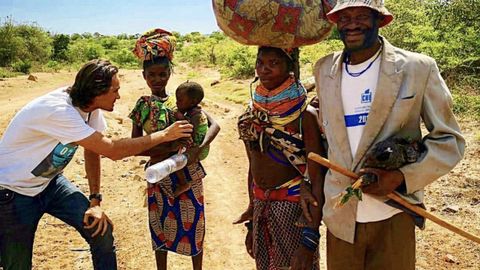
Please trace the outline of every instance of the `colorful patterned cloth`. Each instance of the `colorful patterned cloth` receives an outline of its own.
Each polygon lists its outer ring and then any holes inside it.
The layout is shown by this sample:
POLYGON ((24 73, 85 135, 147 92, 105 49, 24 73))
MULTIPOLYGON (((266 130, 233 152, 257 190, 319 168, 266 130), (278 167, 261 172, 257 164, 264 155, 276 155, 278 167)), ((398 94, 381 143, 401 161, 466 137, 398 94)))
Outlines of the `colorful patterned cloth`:
POLYGON ((141 61, 150 60, 154 57, 167 57, 172 62, 174 52, 176 45, 176 38, 169 32, 162 29, 154 29, 144 33, 136 42, 133 52, 141 61))
MULTIPOLYGON (((301 182, 304 177, 298 177, 278 187, 268 190, 263 190, 254 185, 253 235, 253 251, 256 263, 257 270, 272 270, 289 269, 291 259, 294 253, 301 243, 302 229, 294 225, 302 214, 302 210, 299 202, 299 191, 301 182)), ((319 254, 317 249, 314 256, 314 263, 311 269, 319 269, 319 254)))
POLYGON ((178 172, 171 175, 154 185, 148 183, 148 198, 149 224, 152 240, 152 245, 154 250, 159 250, 172 251, 183 255, 194 256, 198 254, 202 251, 205 232, 204 200, 202 179, 207 175, 199 162, 187 166, 181 170, 191 184, 191 188, 186 192, 181 194, 175 198, 173 193, 178 184, 178 172))
POLYGON ((143 96, 138 99, 134 108, 130 114, 129 113, 129 118, 132 119, 133 123, 138 126, 142 126, 144 130, 148 135, 156 131, 163 130, 173 122, 173 111, 169 108, 172 108, 175 103, 172 98, 163 99, 154 95, 149 96, 143 96))
POLYGON ((255 109, 263 112, 269 118, 265 120, 276 126, 283 126, 297 119, 300 115, 308 106, 307 99, 307 94, 306 90, 300 82, 297 82, 294 78, 290 77, 276 89, 270 90, 266 89, 261 83, 256 88, 253 94, 253 105, 255 109))
POLYGON ((253 94, 253 101, 247 108, 246 112, 239 117, 238 128, 240 139, 258 144, 261 152, 265 152, 274 160, 279 163, 290 164, 300 172, 303 176, 307 177, 305 145, 302 138, 301 123, 297 130, 287 126, 286 125, 301 117, 308 105, 305 88, 300 83, 292 79, 289 79, 276 89, 270 91, 260 86, 256 88, 253 94))
POLYGON ((226 35, 243 44, 250 45, 270 46, 279 48, 296 47, 313 44, 322 40, 328 36, 332 27, 331 23, 326 19, 325 14, 333 7, 335 0, 265 0, 261 1, 257 0, 213 0, 213 8, 218 26, 226 35))
MULTIPOLYGON (((181 170, 172 174, 155 184, 148 184, 147 188, 148 202, 149 224, 152 240, 152 245, 154 250, 161 250, 172 251, 184 255, 194 256, 201 252, 203 248, 203 242, 205 231, 205 223, 202 180, 207 175, 200 162, 198 162, 187 166, 181 170), (187 181, 191 183, 191 189, 175 198, 174 195, 175 187, 178 187, 179 174, 184 174, 187 181)), ((129 116, 135 125, 142 126, 147 134, 161 130, 170 125, 174 120, 171 108, 173 108, 175 101, 171 96, 163 100, 155 96, 145 96, 140 98, 129 116)))

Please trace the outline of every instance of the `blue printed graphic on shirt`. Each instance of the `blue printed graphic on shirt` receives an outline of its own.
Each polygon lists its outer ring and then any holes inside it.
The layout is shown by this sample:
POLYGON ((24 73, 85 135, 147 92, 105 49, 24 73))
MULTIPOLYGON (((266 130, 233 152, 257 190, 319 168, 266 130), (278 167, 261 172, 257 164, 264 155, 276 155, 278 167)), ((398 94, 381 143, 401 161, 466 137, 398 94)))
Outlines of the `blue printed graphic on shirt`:
POLYGON ((347 115, 344 116, 345 122, 346 127, 351 127, 362 126, 366 125, 367 120, 371 105, 372 99, 372 92, 369 90, 371 89, 367 89, 361 94, 360 101, 361 106, 356 107, 355 106, 354 111, 356 113, 347 115))
POLYGON ((361 103, 371 103, 372 101, 372 91, 371 93, 370 89, 367 89, 361 96, 361 103))
POLYGON ((368 113, 361 113, 363 114, 347 115, 345 117, 345 121, 346 127, 351 127, 367 125, 366 124, 368 116, 368 113))
POLYGON ((68 144, 66 145, 59 143, 50 153, 31 173, 36 176, 39 176, 47 178, 52 178, 61 172, 72 159, 78 147, 77 145, 68 144))

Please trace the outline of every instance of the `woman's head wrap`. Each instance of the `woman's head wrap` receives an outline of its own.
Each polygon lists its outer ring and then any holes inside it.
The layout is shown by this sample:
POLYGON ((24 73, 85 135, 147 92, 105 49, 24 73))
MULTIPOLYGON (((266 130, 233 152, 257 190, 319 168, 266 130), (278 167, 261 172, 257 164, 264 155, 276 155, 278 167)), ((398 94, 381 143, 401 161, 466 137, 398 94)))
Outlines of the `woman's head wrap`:
POLYGON ((148 61, 153 60, 154 57, 167 57, 171 63, 173 58, 173 54, 176 46, 176 38, 169 32, 159 28, 157 28, 146 32, 137 40, 133 52, 140 60, 144 61, 148 61))

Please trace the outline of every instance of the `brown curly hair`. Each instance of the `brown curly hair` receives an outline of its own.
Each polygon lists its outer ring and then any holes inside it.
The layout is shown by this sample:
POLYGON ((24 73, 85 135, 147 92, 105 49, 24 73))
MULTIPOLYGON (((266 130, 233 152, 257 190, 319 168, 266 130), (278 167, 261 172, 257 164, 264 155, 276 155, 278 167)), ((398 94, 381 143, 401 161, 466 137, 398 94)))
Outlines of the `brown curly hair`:
POLYGON ((69 87, 67 90, 72 100, 72 104, 75 106, 83 109, 88 107, 92 103, 94 98, 103 94, 107 93, 111 85, 113 76, 118 73, 118 68, 112 64, 107 60, 95 59, 84 64, 77 74, 73 86, 69 87))

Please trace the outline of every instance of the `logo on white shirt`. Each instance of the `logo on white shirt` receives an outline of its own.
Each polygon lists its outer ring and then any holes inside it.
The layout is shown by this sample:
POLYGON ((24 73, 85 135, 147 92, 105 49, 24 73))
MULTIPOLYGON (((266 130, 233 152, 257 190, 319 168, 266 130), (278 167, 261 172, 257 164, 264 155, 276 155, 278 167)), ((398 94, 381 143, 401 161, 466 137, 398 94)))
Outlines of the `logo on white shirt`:
POLYGON ((365 92, 361 94, 361 102, 362 104, 367 103, 371 103, 372 101, 372 91, 371 93, 370 89, 368 89, 364 91, 365 92))

